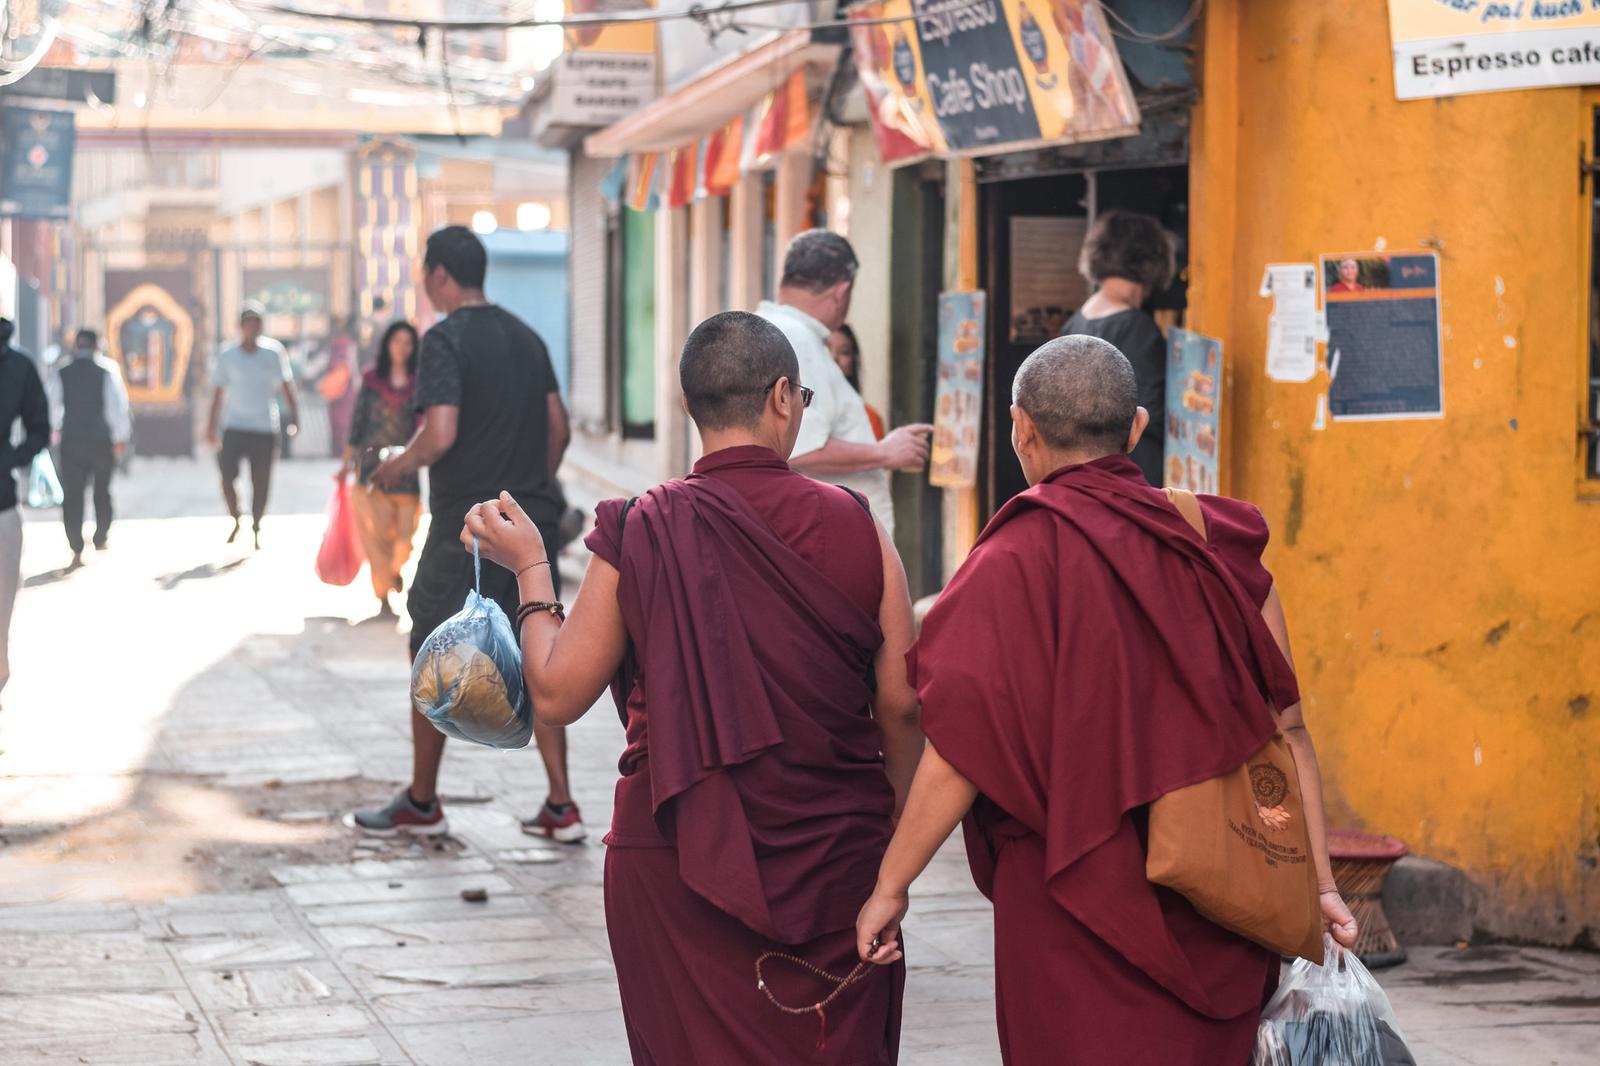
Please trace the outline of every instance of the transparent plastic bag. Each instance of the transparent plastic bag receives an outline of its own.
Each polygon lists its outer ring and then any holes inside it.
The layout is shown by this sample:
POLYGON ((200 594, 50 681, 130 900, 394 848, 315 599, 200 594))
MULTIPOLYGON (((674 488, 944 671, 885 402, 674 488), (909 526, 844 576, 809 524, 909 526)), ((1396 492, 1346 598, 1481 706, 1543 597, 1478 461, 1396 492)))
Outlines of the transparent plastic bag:
POLYGON ((501 749, 526 747, 532 735, 533 719, 523 680, 521 652, 508 618, 496 602, 480 595, 481 561, 474 541, 474 589, 468 593, 462 610, 440 625, 425 639, 412 668, 411 695, 414 708, 447 736, 501 749))
POLYGON ((53 462, 48 451, 41 451, 33 459, 29 474, 26 502, 30 508, 41 509, 59 506, 64 502, 64 491, 58 479, 53 462))
POLYGON ((1329 939, 1325 939, 1325 964, 1320 966, 1303 959, 1296 959, 1263 1012, 1251 1066, 1417 1066, 1402 1037, 1394 1010, 1386 994, 1359 959, 1329 939))

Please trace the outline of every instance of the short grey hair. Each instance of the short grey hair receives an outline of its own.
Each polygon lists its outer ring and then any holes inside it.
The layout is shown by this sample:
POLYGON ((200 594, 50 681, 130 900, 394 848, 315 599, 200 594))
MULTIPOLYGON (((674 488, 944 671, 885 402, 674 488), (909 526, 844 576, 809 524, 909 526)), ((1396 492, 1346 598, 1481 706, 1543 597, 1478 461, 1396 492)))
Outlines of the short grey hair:
POLYGON ((1131 363, 1119 349, 1101 338, 1079 334, 1054 338, 1038 348, 1022 364, 1015 375, 1012 392, 1013 403, 1029 415, 1047 444, 1062 451, 1096 451, 1102 454, 1119 454, 1125 449, 1138 409, 1137 383, 1131 363))
POLYGON ((1148 293, 1159 292, 1167 286, 1175 274, 1177 239, 1152 216, 1115 209, 1100 214, 1088 231, 1079 259, 1079 273, 1096 286, 1109 278, 1121 278, 1141 284, 1148 293))
POLYGON ((837 233, 822 229, 812 229, 800 233, 791 240, 785 253, 781 283, 783 287, 799 288, 812 293, 821 293, 843 282, 853 282, 860 264, 849 242, 837 233))

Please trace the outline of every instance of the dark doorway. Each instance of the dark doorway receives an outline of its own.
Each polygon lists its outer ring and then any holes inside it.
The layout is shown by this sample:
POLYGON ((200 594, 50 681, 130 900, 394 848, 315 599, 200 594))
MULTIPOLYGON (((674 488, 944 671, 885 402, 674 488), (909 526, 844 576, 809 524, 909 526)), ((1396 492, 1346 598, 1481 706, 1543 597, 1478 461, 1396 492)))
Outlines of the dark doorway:
POLYGON ((1054 336, 1089 295, 1088 283, 1076 271, 1087 227, 1099 212, 1118 208, 1152 215, 1178 237, 1177 269, 1173 282, 1144 305, 1164 330, 1183 321, 1187 287, 1188 167, 1182 165, 1064 173, 988 183, 981 186, 980 223, 980 285, 990 293, 986 411, 988 415, 979 467, 982 517, 985 521, 1009 499, 1027 487, 1010 445, 1010 388, 1021 362, 1043 341, 1054 336))

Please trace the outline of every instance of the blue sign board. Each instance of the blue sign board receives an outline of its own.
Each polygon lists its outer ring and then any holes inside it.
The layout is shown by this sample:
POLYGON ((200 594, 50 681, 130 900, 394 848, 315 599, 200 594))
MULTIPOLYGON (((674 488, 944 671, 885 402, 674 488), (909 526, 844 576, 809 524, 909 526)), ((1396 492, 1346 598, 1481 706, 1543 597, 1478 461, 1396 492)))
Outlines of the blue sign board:
POLYGON ((69 218, 75 136, 74 116, 71 111, 42 110, 9 106, 0 111, 0 217, 64 221, 69 218))

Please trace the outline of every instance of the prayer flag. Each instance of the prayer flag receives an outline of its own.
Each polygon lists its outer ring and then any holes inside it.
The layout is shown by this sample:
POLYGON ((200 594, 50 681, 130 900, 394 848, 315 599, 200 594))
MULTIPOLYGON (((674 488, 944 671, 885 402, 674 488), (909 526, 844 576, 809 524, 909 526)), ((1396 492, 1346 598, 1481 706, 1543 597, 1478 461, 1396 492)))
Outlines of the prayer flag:
POLYGON ((606 201, 613 204, 621 203, 627 185, 629 158, 624 155, 618 157, 614 164, 601 181, 600 192, 606 201))
POLYGON ((658 153, 651 152, 634 157, 635 172, 628 206, 637 211, 654 211, 658 199, 655 188, 658 153))

